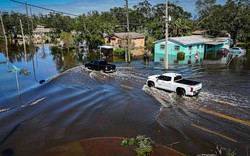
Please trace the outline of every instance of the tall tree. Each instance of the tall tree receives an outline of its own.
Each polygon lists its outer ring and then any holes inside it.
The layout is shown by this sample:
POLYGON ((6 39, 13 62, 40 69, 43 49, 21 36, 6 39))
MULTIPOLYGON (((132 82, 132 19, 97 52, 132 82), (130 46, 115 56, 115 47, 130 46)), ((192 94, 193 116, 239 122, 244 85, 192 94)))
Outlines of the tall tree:
POLYGON ((74 44, 74 40, 71 33, 66 32, 62 32, 60 35, 61 42, 62 40, 66 49, 67 47, 68 51, 69 53, 69 49, 71 46, 72 48, 74 44))
MULTIPOLYGON (((3 22, 4 20, 6 34, 10 36, 11 37, 15 37, 13 38, 17 37, 17 34, 21 34, 21 29, 19 21, 20 18, 23 21, 27 20, 26 19, 26 15, 18 13, 12 12, 10 13, 4 13, 2 17, 3 17, 3 22)), ((28 30, 27 23, 26 21, 24 24, 23 22, 23 28, 24 34, 28 34, 28 30)))
POLYGON ((151 20, 153 18, 152 9, 152 5, 147 1, 149 0, 145 0, 142 2, 138 3, 138 5, 134 5, 133 7, 135 10, 137 14, 137 17, 141 17, 139 18, 138 19, 138 24, 142 24, 143 25, 147 22, 151 20))
POLYGON ((248 0, 238 0, 232 1, 234 0, 228 0, 226 4, 222 7, 222 17, 224 20, 222 26, 222 28, 229 31, 234 42, 234 46, 236 44, 236 40, 238 37, 240 32, 245 33, 249 33, 250 17, 250 11, 249 13, 250 5, 250 1, 248 0))
POLYGON ((82 32, 81 36, 83 40, 86 40, 88 44, 90 49, 96 49, 96 48, 104 43, 104 33, 110 33, 114 32, 115 26, 116 26, 116 22, 114 18, 112 18, 111 14, 107 13, 103 13, 101 14, 96 11, 91 11, 93 12, 89 12, 88 15, 83 15, 78 18, 77 30, 82 32))
POLYGON ((216 4, 216 0, 196 0, 196 9, 198 13, 198 14, 200 17, 209 15, 209 14, 211 10, 216 4))
POLYGON ((115 30, 119 32, 119 31, 124 32, 126 31, 126 10, 125 8, 117 7, 113 7, 115 8, 111 8, 110 11, 110 12, 112 19, 116 20, 115 24, 116 22, 115 28, 116 28, 115 30))
POLYGON ((199 14, 199 18, 197 23, 199 26, 201 28, 209 30, 209 34, 215 36, 221 32, 222 30, 226 30, 230 33, 232 38, 234 42, 235 45, 236 43, 236 39, 237 39, 240 32, 244 34, 245 34, 249 33, 250 15, 249 11, 250 7, 250 1, 248 0, 227 0, 226 4, 222 5, 215 5, 216 1, 214 0, 197 0, 196 3, 196 10, 197 8, 199 14))

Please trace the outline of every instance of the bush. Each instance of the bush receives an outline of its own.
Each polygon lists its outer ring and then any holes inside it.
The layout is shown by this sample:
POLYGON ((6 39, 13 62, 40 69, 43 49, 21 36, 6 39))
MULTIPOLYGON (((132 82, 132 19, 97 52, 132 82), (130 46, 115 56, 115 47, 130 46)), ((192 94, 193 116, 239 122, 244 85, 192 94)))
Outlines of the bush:
POLYGON ((115 48, 113 52, 116 54, 124 54, 125 53, 125 49, 123 48, 116 48, 116 50, 115 48))
POLYGON ((240 42, 238 43, 237 44, 238 47, 242 47, 246 49, 248 48, 248 43, 240 42))
POLYGON ((150 138, 145 136, 146 135, 138 135, 136 138, 126 139, 123 140, 121 144, 123 146, 131 146, 136 145, 136 148, 133 150, 136 152, 137 156, 147 156, 153 151, 153 147, 154 143, 150 138))
POLYGON ((177 60, 184 60, 185 58, 185 52, 178 52, 177 55, 177 60))

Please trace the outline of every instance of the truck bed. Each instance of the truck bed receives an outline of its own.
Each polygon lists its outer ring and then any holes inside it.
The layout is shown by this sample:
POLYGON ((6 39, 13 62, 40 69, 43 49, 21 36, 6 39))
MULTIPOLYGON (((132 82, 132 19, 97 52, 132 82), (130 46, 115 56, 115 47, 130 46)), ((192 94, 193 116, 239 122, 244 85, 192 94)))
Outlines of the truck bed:
POLYGON ((193 86, 198 85, 200 82, 190 80, 184 79, 180 79, 182 80, 178 80, 174 82, 179 83, 193 86))
POLYGON ((89 69, 98 71, 109 72, 114 72, 116 69, 116 65, 112 64, 108 64, 107 61, 101 60, 92 60, 91 62, 87 62, 85 63, 85 67, 87 67, 89 69))

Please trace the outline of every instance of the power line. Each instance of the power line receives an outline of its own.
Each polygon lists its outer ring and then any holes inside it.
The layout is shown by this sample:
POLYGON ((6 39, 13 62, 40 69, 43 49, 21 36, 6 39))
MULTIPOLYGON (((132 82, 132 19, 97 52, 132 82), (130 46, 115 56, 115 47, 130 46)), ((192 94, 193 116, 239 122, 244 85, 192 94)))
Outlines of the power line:
POLYGON ((69 15, 74 16, 79 16, 71 13, 70 13, 59 11, 47 8, 38 6, 31 4, 26 3, 14 0, 10 0, 10 1, 21 4, 30 6, 42 9, 46 10, 60 13, 69 15))

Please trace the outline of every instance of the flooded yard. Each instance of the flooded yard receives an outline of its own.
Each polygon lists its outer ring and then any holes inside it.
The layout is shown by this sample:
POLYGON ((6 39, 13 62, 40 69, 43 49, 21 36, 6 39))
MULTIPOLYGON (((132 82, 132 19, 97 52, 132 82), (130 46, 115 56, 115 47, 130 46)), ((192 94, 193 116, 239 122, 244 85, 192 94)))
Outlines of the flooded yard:
POLYGON ((134 61, 130 64, 122 63, 116 63, 118 71, 108 74, 89 70, 83 67, 85 60, 82 54, 61 52, 60 50, 54 50, 49 47, 40 47, 29 55, 27 64, 22 53, 13 52, 7 65, 5 52, 0 48, 0 69, 1 73, 0 80, 0 152, 9 149, 19 156, 32 155, 53 147, 88 138, 113 136, 122 137, 134 137, 141 134, 148 136, 157 143, 171 147, 185 154, 192 155, 204 153, 216 153, 216 147, 221 147, 234 151, 239 155, 247 155, 250 151, 249 147, 250 141, 250 95, 250 51, 244 58, 235 58, 229 66, 217 60, 206 59, 197 61, 192 59, 185 63, 171 62, 169 71, 165 71, 160 63, 151 62, 148 66, 139 61, 134 61), (145 83, 148 76, 167 72, 175 72, 180 73, 186 78, 203 82, 203 89, 198 97, 180 97, 175 94, 153 88, 149 88, 145 83), (15 73, 9 72, 12 64, 26 71, 18 75, 21 95, 18 95, 15 73), (39 84, 42 79, 45 83, 39 84))

